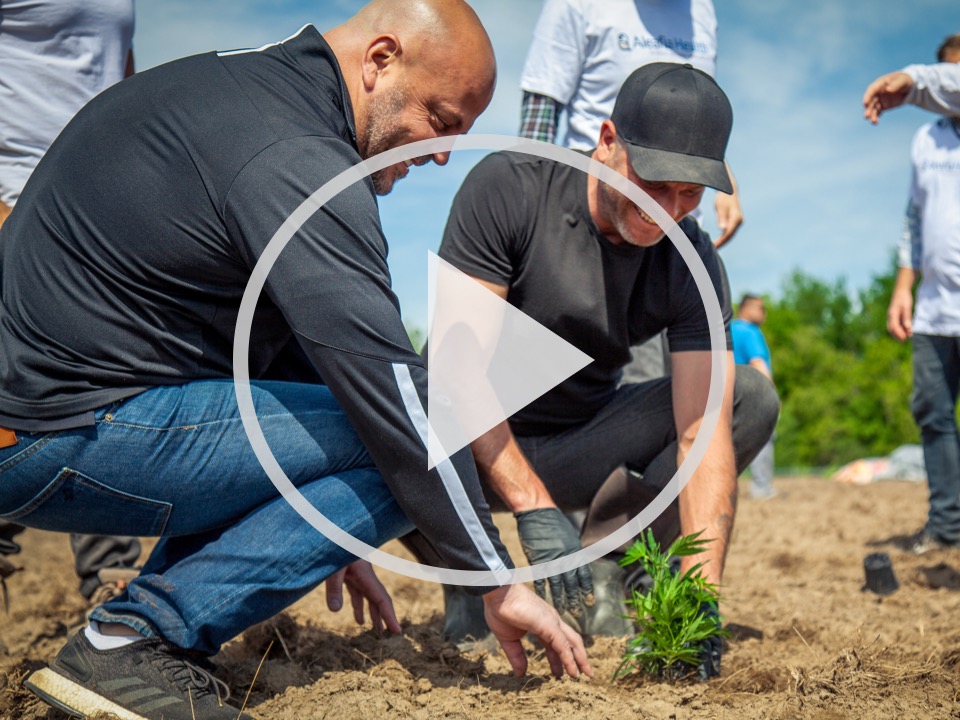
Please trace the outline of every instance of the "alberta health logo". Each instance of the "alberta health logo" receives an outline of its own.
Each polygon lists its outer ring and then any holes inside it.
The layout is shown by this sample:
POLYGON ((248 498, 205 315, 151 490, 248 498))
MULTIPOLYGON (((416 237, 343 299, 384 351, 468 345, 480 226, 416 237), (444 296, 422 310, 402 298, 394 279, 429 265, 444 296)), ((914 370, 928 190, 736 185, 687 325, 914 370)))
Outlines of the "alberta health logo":
MULTIPOLYGON (((387 150, 340 173, 307 198, 281 225, 259 258, 242 296, 234 340, 234 385, 243 426, 253 450, 269 478, 292 507, 319 532, 351 554, 408 577, 452 585, 484 586, 537 581, 576 569, 626 544, 659 516, 679 494, 703 458, 719 421, 725 378, 725 335, 719 300, 701 258, 672 218, 650 197, 621 174, 588 157, 557 145, 508 136, 479 134, 434 138, 387 150), (308 219, 338 193, 379 170, 421 156, 461 150, 510 150, 553 160, 588 173, 622 193, 658 223, 686 263, 704 303, 712 349, 710 384, 702 426, 678 471, 661 492, 642 512, 600 541, 567 556, 541 564, 509 570, 466 571, 428 566, 388 554, 345 532, 307 501, 286 475, 270 449, 256 415, 250 385, 248 358, 253 315, 267 278, 281 251, 308 219)), ((441 465, 445 458, 591 361, 591 359, 434 256, 429 259, 433 300, 430 344, 431 363, 437 361, 428 379, 428 452, 431 465, 441 465), (468 403, 475 403, 477 392, 483 397, 475 411, 468 403), (476 391, 465 386, 481 385, 476 391)))
POLYGON ((695 54, 702 55, 708 54, 708 46, 702 41, 695 41, 689 38, 677 37, 670 38, 663 35, 653 36, 629 35, 625 33, 620 33, 617 38, 618 47, 624 51, 630 51, 635 49, 654 50, 668 50, 689 55, 695 54))

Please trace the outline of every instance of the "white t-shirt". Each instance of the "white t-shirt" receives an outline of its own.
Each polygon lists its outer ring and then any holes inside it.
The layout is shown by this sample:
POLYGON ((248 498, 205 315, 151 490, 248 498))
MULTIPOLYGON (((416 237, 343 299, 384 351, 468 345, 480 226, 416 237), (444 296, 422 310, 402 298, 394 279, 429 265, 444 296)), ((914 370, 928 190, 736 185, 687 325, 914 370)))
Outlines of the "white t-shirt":
POLYGON ((12 207, 33 169, 63 127, 84 104, 104 89, 122 79, 131 47, 134 22, 134 0, 85 0, 78 2, 63 0, 2 0, 2 30, 0 34, 0 200, 12 207))
POLYGON ((716 73, 717 23, 712 0, 546 0, 537 24, 521 78, 521 88, 526 91, 549 96, 566 107, 568 122, 565 146, 584 150, 596 147, 601 123, 610 116, 621 85, 634 69, 653 62, 671 62, 688 63, 712 76, 716 73))
POLYGON ((914 212, 914 232, 906 232, 904 243, 912 248, 901 246, 900 264, 922 271, 922 278, 916 301, 914 327, 915 333, 946 336, 960 336, 960 131, 955 120, 943 118, 936 122, 925 125, 915 134, 912 149, 913 174, 910 193, 910 203, 914 212))

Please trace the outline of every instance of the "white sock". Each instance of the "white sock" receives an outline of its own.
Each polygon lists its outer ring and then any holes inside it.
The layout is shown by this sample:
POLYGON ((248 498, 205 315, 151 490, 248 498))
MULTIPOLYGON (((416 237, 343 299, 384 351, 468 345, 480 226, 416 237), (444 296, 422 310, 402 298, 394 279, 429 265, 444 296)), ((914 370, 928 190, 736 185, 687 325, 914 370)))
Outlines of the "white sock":
POLYGON ((100 623, 96 621, 91 620, 89 625, 84 630, 84 634, 94 648, 102 651, 120 648, 142 639, 144 637, 140 634, 125 636, 104 635, 99 631, 100 623))

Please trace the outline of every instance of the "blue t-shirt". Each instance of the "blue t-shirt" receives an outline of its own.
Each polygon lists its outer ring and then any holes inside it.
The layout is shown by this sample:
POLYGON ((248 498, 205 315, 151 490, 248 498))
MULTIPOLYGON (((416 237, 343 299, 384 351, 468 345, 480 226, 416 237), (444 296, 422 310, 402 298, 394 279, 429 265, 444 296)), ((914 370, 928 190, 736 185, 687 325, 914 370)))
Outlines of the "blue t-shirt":
POLYGON ((757 325, 741 319, 734 319, 730 326, 734 350, 734 359, 736 364, 747 365, 753 360, 759 358, 765 361, 768 368, 772 369, 770 353, 761 329, 757 325))

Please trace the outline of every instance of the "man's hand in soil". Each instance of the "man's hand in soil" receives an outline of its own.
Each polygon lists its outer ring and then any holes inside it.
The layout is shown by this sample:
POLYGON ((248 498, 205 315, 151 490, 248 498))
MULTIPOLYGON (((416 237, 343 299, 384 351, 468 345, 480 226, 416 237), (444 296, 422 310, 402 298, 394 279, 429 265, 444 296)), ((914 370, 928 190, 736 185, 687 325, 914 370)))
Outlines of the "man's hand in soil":
POLYGON ((384 626, 393 633, 402 633, 389 593, 376 577, 370 562, 359 560, 330 576, 326 581, 327 606, 331 611, 338 612, 343 606, 343 587, 345 583, 351 598, 355 621, 362 626, 365 622, 364 609, 364 601, 369 602, 371 621, 374 629, 378 634, 382 634, 384 626))
MULTIPOLYGON (((534 509, 515 514, 521 544, 528 561, 533 565, 564 557, 581 549, 579 533, 558 508, 552 507, 534 509)), ((568 610, 575 618, 582 614, 583 606, 591 607, 595 601, 592 577, 587 566, 582 567, 549 578, 551 598, 558 611, 568 610)), ((546 594, 546 581, 542 579, 534 582, 536 593, 543 599, 546 594)))
POLYGON ((560 619, 557 611, 523 585, 511 585, 498 588, 483 596, 487 624, 499 642, 517 677, 523 676, 527 668, 527 658, 521 643, 522 638, 527 631, 534 634, 543 646, 553 674, 559 678, 566 672, 572 677, 579 677, 581 672, 592 678, 593 673, 580 635, 560 619))

